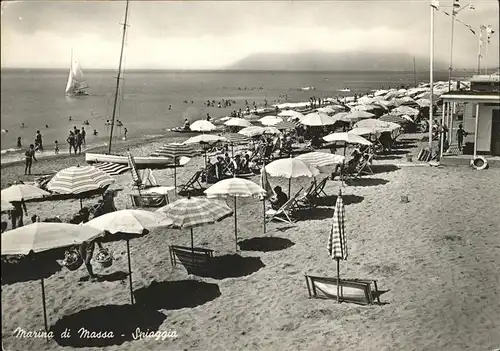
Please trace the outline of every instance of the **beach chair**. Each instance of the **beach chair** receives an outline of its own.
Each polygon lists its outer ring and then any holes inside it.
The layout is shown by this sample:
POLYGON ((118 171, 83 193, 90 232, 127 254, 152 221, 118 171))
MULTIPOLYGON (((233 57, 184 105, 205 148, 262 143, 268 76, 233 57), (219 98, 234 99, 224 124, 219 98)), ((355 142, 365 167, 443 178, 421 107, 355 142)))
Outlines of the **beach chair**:
POLYGON ((340 284, 336 278, 330 278, 305 275, 307 288, 310 298, 330 299, 337 299, 337 285, 339 285, 339 296, 341 301, 346 302, 350 302, 365 305, 373 304, 375 301, 380 304, 380 294, 378 290, 377 281, 375 280, 349 279, 340 279, 340 284))
POLYGON ((321 182, 317 183, 313 182, 307 192, 300 198, 297 201, 298 204, 307 207, 311 208, 312 207, 316 207, 320 198, 327 195, 324 189, 329 178, 330 177, 325 177, 321 182))
POLYGON ((181 246, 169 245, 169 251, 172 267, 176 267, 179 263, 183 265, 186 269, 189 274, 194 274, 204 272, 211 271, 213 266, 213 254, 214 250, 207 249, 203 248, 194 248, 181 246))
POLYGON ((292 197, 283 205, 282 205, 280 209, 276 210, 272 209, 268 209, 265 213, 266 218, 266 222, 270 222, 273 220, 275 220, 290 224, 294 224, 294 220, 292 218, 294 211, 301 207, 297 203, 297 199, 299 195, 303 190, 302 188, 292 197))
POLYGON ((197 191, 203 189, 203 188, 200 182, 200 178, 203 172, 203 170, 198 170, 200 171, 195 172, 191 178, 189 179, 187 183, 179 185, 180 190, 178 192, 179 194, 183 193, 187 193, 193 191, 197 191))
POLYGON ((374 155, 372 154, 367 154, 366 156, 361 159, 359 164, 358 165, 358 175, 367 174, 374 175, 373 171, 371 167, 373 160, 374 155))
POLYGON ((130 194, 131 201, 132 207, 137 208, 159 207, 163 207, 169 203, 168 194, 130 194))

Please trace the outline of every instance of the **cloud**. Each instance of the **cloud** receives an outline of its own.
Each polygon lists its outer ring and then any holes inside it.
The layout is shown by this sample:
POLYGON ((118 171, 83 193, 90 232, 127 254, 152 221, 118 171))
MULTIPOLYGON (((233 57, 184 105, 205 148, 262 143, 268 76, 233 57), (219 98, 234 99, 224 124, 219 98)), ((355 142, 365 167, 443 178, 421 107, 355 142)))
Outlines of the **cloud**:
MULTIPOLYGON (((262 52, 291 53, 309 51, 341 52, 346 51, 394 52, 409 53, 419 56, 427 56, 429 52, 429 7, 427 1, 398 1, 274 2, 262 1, 240 2, 130 2, 130 25, 125 53, 127 68, 170 68, 174 69, 221 68, 251 54, 262 52)), ((121 28, 118 24, 123 21, 125 2, 90 2, 51 1, 47 2, 16 2, 2 7, 2 67, 67 67, 71 47, 84 68, 116 68, 121 38, 121 28)), ((496 1, 484 1, 476 4, 476 11, 463 10, 458 18, 476 28, 482 23, 491 23, 497 31, 489 49, 489 60, 493 65, 498 59, 498 9, 496 1)), ((454 65, 475 67, 478 40, 462 24, 455 25, 454 65)), ((449 56, 450 18, 441 13, 436 13, 435 34, 435 56, 447 60, 449 56)))

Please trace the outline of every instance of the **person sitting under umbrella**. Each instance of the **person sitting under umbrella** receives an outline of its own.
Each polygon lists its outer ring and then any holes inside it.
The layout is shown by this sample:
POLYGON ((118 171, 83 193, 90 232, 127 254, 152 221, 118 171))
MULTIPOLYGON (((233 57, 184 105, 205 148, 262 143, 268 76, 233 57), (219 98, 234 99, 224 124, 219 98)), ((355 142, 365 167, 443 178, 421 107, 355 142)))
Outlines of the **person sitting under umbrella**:
POLYGON ((271 208, 274 210, 279 210, 288 200, 288 196, 283 192, 281 187, 280 186, 276 186, 273 190, 274 190, 275 196, 271 197, 270 201, 271 203, 271 208))
POLYGON ((239 173, 242 174, 246 174, 251 173, 250 168, 250 158, 248 154, 245 154, 243 158, 241 159, 239 173))
POLYGON ((24 200, 19 201, 11 201, 12 206, 13 205, 14 209, 8 212, 8 218, 11 219, 12 223, 12 229, 23 226, 23 209, 26 216, 28 215, 26 205, 24 200))

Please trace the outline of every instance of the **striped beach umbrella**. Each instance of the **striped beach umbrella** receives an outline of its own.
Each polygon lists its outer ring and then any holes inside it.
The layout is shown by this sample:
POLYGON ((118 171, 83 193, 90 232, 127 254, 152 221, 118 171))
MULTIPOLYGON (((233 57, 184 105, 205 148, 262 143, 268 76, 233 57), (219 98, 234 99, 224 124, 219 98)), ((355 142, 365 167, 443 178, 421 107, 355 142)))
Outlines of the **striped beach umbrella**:
MULTIPOLYGON (((37 253, 54 249, 67 247, 75 245, 79 245, 84 242, 93 240, 98 237, 103 235, 103 231, 90 227, 86 227, 74 224, 35 222, 35 223, 27 225, 5 232, 1 234, 1 255, 26 255, 30 253, 37 253)), ((48 325, 46 308, 44 278, 41 278, 42 301, 45 331, 48 332, 48 325)))
POLYGON ((23 201, 40 198, 51 195, 50 193, 33 185, 23 184, 15 184, 5 189, 1 190, 1 197, 2 201, 12 202, 23 201))
POLYGON ((300 155, 295 158, 303 161, 315 167, 324 167, 339 164, 344 162, 345 158, 344 156, 323 152, 311 152, 305 153, 300 155))
POLYGON ((372 143, 364 138, 358 135, 348 132, 335 132, 337 133, 332 133, 322 138, 326 141, 331 142, 342 141, 346 143, 356 144, 367 145, 372 145, 372 143))
POLYGON ((259 122, 266 126, 273 126, 283 121, 283 119, 279 117, 275 116, 266 116, 259 119, 259 122))
POLYGON ((231 216, 233 212, 224 202, 201 197, 189 198, 182 198, 159 209, 156 212, 163 214, 171 220, 173 228, 182 229, 189 228, 191 233, 191 247, 194 248, 193 228, 215 223, 231 216))
POLYGON ((104 172, 111 176, 118 175, 119 175, 129 170, 129 167, 125 165, 118 164, 109 162, 105 162, 101 163, 97 163, 93 165, 94 167, 98 168, 104 172))
POLYGON ((220 181, 204 191, 208 198, 228 197, 233 197, 234 203, 235 232, 236 250, 238 249, 237 238, 237 197, 257 197, 266 196, 266 190, 254 183, 245 179, 239 178, 235 177, 220 181))
POLYGON ((190 138, 183 142, 183 144, 214 144, 218 142, 223 142, 228 140, 225 137, 216 135, 206 134, 202 134, 190 138))
POLYGON ((298 119, 302 119, 304 116, 303 114, 297 111, 291 110, 285 110, 278 113, 279 118, 280 117, 290 117, 298 119))
POLYGON ((216 129, 216 126, 210 122, 206 120, 197 120, 190 125, 190 130, 192 131, 207 132, 212 131, 216 129))
POLYGON ((173 159, 174 167, 174 188, 177 189, 176 182, 176 175, 177 157, 192 157, 196 156, 198 152, 195 150, 191 144, 173 143, 169 143, 159 148, 156 153, 164 157, 169 157, 173 159))
POLYGON ((340 260, 347 260, 348 255, 345 234, 345 228, 344 224, 345 220, 345 210, 341 192, 340 190, 336 203, 332 221, 332 226, 328 241, 328 245, 327 248, 329 256, 337 261, 337 302, 340 303, 340 274, 339 270, 340 266, 340 260))
POLYGON ((246 143, 250 141, 250 138, 242 134, 238 133, 225 133, 224 136, 230 144, 241 144, 246 143))
POLYGON ((279 130, 287 130, 294 129, 296 128, 296 124, 292 122, 288 121, 284 121, 277 123, 274 127, 279 130))

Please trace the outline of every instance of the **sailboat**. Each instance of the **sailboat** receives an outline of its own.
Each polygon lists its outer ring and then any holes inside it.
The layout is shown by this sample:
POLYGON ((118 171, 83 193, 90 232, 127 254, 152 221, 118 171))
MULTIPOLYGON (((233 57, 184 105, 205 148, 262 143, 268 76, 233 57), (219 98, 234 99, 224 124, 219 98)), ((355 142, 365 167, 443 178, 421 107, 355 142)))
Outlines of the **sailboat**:
MULTIPOLYGON (((103 154, 85 153, 85 159, 87 163, 108 162, 117 164, 128 165, 128 157, 123 155, 115 155, 111 154, 112 149, 113 129, 115 122, 119 90, 120 78, 122 70, 123 53, 124 47, 128 16, 129 0, 126 1, 125 18, 123 25, 123 30, 120 56, 115 91, 114 102, 108 148, 108 154, 103 154)), ((168 157, 152 156, 147 156, 143 157, 133 157, 138 168, 144 168, 148 167, 155 168, 174 167, 175 165, 173 159, 168 157)), ((190 158, 184 158, 182 162, 181 166, 187 162, 190 158)), ((71 77, 71 71, 70 72, 70 79, 71 77)))
POLYGON ((69 72, 68 80, 65 91, 67 95, 71 96, 75 96, 90 95, 86 90, 88 86, 84 79, 82 70, 77 60, 73 60, 73 56, 71 53, 71 62, 69 72))

